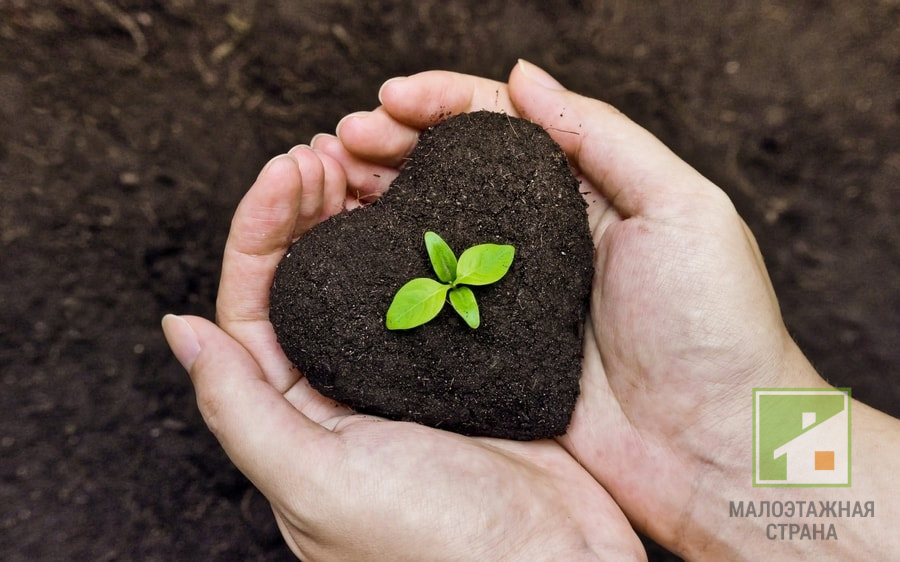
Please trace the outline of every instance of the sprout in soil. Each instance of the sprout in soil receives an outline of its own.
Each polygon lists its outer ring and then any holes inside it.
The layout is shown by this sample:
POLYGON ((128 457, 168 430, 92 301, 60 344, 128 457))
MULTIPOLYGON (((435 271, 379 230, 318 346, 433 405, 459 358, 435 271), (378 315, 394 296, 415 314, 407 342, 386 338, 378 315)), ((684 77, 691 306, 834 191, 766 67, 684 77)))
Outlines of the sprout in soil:
POLYGON ((428 231, 425 235, 425 245, 433 268, 439 281, 429 278, 415 278, 403 285, 395 295, 386 315, 386 327, 391 330, 411 329, 431 321, 442 309, 448 297, 451 305, 469 326, 474 329, 480 325, 480 314, 474 293, 467 285, 477 286, 495 283, 506 274, 514 258, 515 250, 512 245, 484 244, 475 245, 463 252, 458 260, 446 242, 434 232, 428 231))

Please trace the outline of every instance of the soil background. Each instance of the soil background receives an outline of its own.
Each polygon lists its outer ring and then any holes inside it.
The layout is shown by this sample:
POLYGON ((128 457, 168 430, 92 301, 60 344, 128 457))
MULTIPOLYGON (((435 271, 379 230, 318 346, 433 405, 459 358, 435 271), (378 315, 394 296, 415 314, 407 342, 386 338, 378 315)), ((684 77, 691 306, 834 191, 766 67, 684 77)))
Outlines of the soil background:
MULTIPOLYGON (((440 67, 502 79, 520 56, 545 67, 570 88, 609 101, 652 131, 730 194, 760 242, 791 333, 827 379, 875 407, 900 416, 900 224, 900 100, 900 4, 895 0, 801 0, 657 2, 533 0, 307 1, 274 0, 0 0, 0 556, 5 560, 290 560, 265 502, 225 457, 199 417, 188 379, 165 347, 158 320, 166 311, 212 316, 221 253, 233 208, 268 158, 333 127, 345 113, 375 107, 378 86, 389 77, 440 67)), ((670 558, 651 544, 651 559, 670 558)))

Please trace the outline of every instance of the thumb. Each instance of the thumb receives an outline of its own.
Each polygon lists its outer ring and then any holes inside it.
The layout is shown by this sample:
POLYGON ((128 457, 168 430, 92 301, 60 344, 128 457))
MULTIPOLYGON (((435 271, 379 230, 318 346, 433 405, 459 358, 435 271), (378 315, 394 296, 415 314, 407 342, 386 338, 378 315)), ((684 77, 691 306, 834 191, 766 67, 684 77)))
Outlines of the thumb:
POLYGON ((285 476, 299 470, 307 480, 317 478, 317 467, 328 465, 321 456, 328 450, 330 432, 310 420, 292 406, 289 401, 267 382, 259 366, 242 346, 216 325, 202 318, 167 315, 162 320, 163 331, 175 355, 190 374, 196 392, 198 405, 205 422, 236 466, 270 499, 281 494, 298 492, 296 484, 286 482, 285 476))
POLYGON ((509 96, 520 115, 544 127, 568 155, 573 165, 592 183, 623 217, 638 215, 649 216, 670 216, 688 208, 698 195, 723 195, 720 190, 672 152, 654 136, 607 103, 582 96, 568 90, 542 69, 521 59, 511 72, 509 80, 509 96))

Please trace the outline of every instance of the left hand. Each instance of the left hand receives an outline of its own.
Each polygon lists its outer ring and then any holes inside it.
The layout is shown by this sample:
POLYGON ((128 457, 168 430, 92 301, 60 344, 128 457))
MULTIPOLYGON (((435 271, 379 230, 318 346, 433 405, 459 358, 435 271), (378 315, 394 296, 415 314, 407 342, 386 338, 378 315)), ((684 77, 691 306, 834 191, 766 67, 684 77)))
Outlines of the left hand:
POLYGON ((169 344, 192 378, 203 417, 233 462, 269 498, 279 526, 292 551, 304 560, 389 559, 578 559, 601 556, 619 559, 645 559, 641 544, 626 518, 607 493, 556 441, 516 442, 484 438, 470 438, 407 422, 394 422, 354 413, 317 393, 283 354, 268 318, 268 297, 276 266, 291 242, 324 218, 365 197, 377 196, 396 174, 397 161, 355 162, 349 157, 339 160, 308 147, 297 147, 270 162, 237 208, 226 247, 217 308, 218 326, 200 318, 167 316, 162 323, 169 344))

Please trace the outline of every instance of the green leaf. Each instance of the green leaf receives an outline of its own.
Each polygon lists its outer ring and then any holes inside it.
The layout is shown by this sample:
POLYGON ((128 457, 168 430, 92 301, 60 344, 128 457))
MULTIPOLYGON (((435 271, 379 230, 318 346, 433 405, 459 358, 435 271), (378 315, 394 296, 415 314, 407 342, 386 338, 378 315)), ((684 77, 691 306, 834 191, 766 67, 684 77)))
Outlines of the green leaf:
POLYGON ((496 282, 506 274, 514 258, 515 249, 512 245, 480 244, 465 250, 458 260, 455 284, 480 285, 486 285, 496 282))
POLYGON ((463 286, 450 289, 449 298, 451 304, 456 311, 472 329, 476 329, 480 324, 480 315, 478 305, 473 292, 469 287, 463 286))
POLYGON ((428 278, 416 278, 402 286, 395 295, 386 315, 386 327, 391 330, 410 329, 426 323, 435 317, 442 309, 450 286, 428 278))
POLYGON ((452 283, 456 276, 457 264, 457 260, 452 250, 446 242, 436 233, 429 231, 425 233, 425 244, 433 268, 439 279, 445 283, 452 283))

